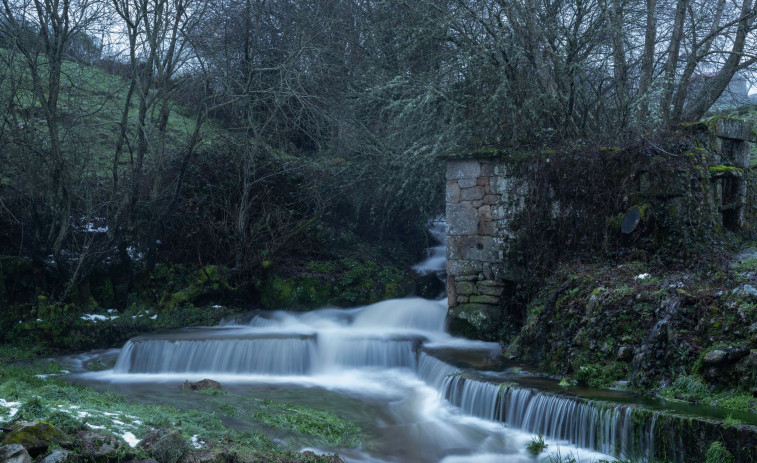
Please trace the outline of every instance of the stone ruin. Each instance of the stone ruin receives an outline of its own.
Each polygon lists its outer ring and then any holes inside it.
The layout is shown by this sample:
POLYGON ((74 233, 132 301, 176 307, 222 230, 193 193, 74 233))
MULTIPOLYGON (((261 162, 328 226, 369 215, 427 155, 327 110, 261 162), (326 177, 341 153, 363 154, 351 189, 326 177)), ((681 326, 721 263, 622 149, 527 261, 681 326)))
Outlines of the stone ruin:
MULTIPOLYGON (((535 281, 527 269, 515 262, 508 262, 509 248, 519 231, 516 217, 527 207, 529 190, 528 183, 517 176, 514 170, 502 156, 494 152, 479 152, 468 155, 450 156, 446 162, 447 270, 447 287, 450 319, 464 320, 481 333, 505 314, 505 300, 515 284, 535 281)), ((747 124, 738 120, 719 118, 714 129, 714 163, 725 169, 711 168, 709 172, 701 172, 703 177, 708 175, 712 191, 709 202, 713 211, 719 210, 721 215, 719 219, 724 227, 734 230, 742 229, 745 225, 748 172, 750 168, 751 132, 747 124)), ((670 178, 666 175, 652 175, 648 172, 637 172, 638 183, 636 194, 654 196, 670 205, 673 210, 681 204, 687 188, 692 188, 691 179, 674 172, 682 178, 670 178), (670 187, 681 184, 681 188, 670 187)), ((556 197, 553 206, 552 216, 560 215, 561 205, 556 197)))

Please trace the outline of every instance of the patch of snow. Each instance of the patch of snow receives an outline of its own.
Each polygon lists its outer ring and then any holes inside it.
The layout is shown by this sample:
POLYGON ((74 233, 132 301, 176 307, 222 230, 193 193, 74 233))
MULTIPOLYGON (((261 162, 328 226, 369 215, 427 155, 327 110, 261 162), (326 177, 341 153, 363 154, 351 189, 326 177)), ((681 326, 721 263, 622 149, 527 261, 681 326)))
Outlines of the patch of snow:
POLYGON ((37 318, 36 320, 37 322, 41 322, 44 320, 37 318))
POLYGON ((154 315, 150 317, 148 317, 152 320, 156 320, 157 318, 157 314, 154 315))
POLYGON ((636 280, 642 280, 646 279, 650 277, 650 274, 648 273, 643 273, 633 278, 636 280))
POLYGON ((133 448, 134 447, 140 442, 132 432, 127 432, 122 435, 123 440, 126 441, 129 446, 133 448))
POLYGON ((77 409, 81 407, 77 405, 76 405, 71 405, 70 404, 69 409, 77 409))
POLYGON ((110 313, 116 313, 118 312, 117 309, 108 309, 107 312, 110 313))
POLYGON ((193 435, 191 439, 191 443, 192 445, 195 449, 199 449, 203 447, 204 443, 204 442, 199 440, 198 437, 198 435, 193 435))
POLYGON ((80 411, 76 414, 81 418, 87 417, 92 415, 89 413, 85 411, 80 411))
POLYGON ((89 423, 85 423, 86 425, 92 429, 100 430, 104 430, 105 428, 105 426, 93 425, 89 423))
POLYGON ((121 426, 125 425, 125 423, 119 420, 115 419, 113 419, 112 422, 118 425, 123 425, 121 426))
POLYGON ((107 316, 98 314, 85 314, 84 316, 80 317, 82 320, 87 320, 97 322, 95 321, 100 321, 113 320, 118 318, 118 315, 107 316))
POLYGON ((217 308, 215 309, 219 308, 221 308, 224 306, 218 305, 213 305, 212 308, 217 308))

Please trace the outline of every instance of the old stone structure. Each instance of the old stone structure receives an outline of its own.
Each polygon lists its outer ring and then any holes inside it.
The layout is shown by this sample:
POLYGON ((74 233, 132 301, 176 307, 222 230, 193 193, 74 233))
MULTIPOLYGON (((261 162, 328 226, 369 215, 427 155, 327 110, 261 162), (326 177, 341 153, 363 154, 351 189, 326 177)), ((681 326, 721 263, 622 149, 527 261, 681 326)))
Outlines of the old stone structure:
POLYGON ((493 159, 473 158, 469 159, 452 159, 447 162, 446 212, 448 225, 447 234, 447 253, 448 293, 450 312, 452 316, 466 321, 478 329, 483 329, 488 321, 500 315, 502 298, 506 282, 525 278, 516 267, 504 259, 504 250, 512 233, 511 219, 525 207, 526 195, 525 182, 515 182, 506 165, 493 159))
MULTIPOLYGON (((510 249, 520 233, 518 216, 528 209, 531 190, 528 176, 514 170, 512 160, 506 160, 500 152, 479 151, 473 154, 449 157, 446 166, 446 186, 448 303, 452 320, 463 320, 481 333, 490 327, 490 322, 504 315, 504 300, 513 285, 534 280, 526 264, 512 261, 510 249)), ((706 191, 705 214, 719 215, 716 219, 723 227, 735 230, 745 227, 747 213, 746 200, 748 195, 747 182, 750 165, 750 126, 740 121, 721 117, 712 128, 711 145, 707 150, 705 165, 686 170, 676 168, 629 172, 635 186, 627 192, 627 207, 651 202, 660 204, 666 215, 674 216, 689 207, 693 191, 706 191)), ((582 214, 582 204, 560 204, 560 198, 554 198, 547 213, 554 220, 569 220, 582 214)), ((530 230, 525 233, 541 233, 543 230, 530 230)))

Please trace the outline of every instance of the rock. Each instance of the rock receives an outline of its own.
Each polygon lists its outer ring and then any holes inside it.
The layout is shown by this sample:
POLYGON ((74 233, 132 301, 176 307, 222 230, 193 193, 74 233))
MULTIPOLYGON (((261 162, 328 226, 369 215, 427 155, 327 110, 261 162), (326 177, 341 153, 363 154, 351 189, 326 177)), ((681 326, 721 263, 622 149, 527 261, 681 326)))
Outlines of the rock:
POLYGON ((59 449, 54 451, 43 459, 42 459, 40 463, 66 463, 69 459, 69 453, 67 450, 59 449))
POLYGON ((746 284, 733 289, 732 293, 738 296, 753 299, 757 299, 757 289, 751 285, 746 284))
POLYGON ((634 357, 634 351, 633 347, 627 346, 623 346, 619 348, 617 355, 617 360, 625 362, 631 362, 634 357))
POLYGON ((0 447, 0 463, 31 463, 31 457, 25 448, 19 444, 13 444, 0 447))
POLYGON ((181 463, 223 463, 227 461, 227 455, 207 449, 200 449, 185 453, 181 460, 181 463))
POLYGON ((706 365, 718 365, 726 362, 728 357, 727 351, 720 349, 719 349, 708 352, 703 359, 703 363, 706 365))
POLYGON ((437 299, 440 294, 444 291, 444 284, 435 273, 430 273, 416 278, 416 283, 415 287, 417 296, 427 299, 437 299))
MULTIPOLYGON (((317 454, 311 451, 305 451, 301 453, 305 460, 303 461, 323 461, 317 454)), ((329 456, 328 463, 344 463, 344 461, 336 454, 329 456)))
POLYGON ((223 388, 219 382, 209 379, 205 379, 195 382, 185 381, 181 387, 182 389, 195 391, 209 388, 212 389, 222 390, 223 388))
POLYGON ((115 437, 88 430, 84 430, 77 433, 77 440, 79 444, 79 452, 85 460, 96 463, 107 463, 120 461, 125 459, 124 456, 129 454, 130 449, 125 442, 115 437))
POLYGON ((151 430, 138 445, 146 450, 160 463, 177 463, 184 455, 188 450, 188 444, 181 434, 175 430, 161 429, 159 430, 151 430))
POLYGON ((18 429, 7 434, 3 442, 5 445, 16 444, 22 445, 28 451, 29 455, 34 458, 46 452, 50 444, 56 444, 65 447, 70 447, 73 443, 71 438, 50 424, 43 422, 23 425, 18 429))

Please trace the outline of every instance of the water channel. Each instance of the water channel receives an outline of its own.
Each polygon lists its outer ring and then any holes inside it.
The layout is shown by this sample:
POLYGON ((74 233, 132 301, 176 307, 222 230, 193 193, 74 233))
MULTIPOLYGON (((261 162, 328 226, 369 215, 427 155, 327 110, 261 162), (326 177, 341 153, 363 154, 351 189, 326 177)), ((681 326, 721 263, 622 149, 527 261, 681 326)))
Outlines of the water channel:
MULTIPOLYGON (((568 390, 527 367, 505 362, 499 345, 453 337, 445 332, 446 300, 405 298, 349 309, 326 308, 306 313, 281 311, 252 313, 214 327, 190 328, 141 336, 128 341, 122 349, 77 357, 80 366, 96 357, 118 356, 113 369, 99 372, 75 372, 71 379, 104 390, 115 390, 135 400, 151 403, 167 403, 189 408, 193 399, 177 387, 186 380, 214 379, 234 394, 286 402, 327 410, 358 424, 367 435, 359 448, 322 448, 318 452, 338 452, 346 462, 489 462, 508 463, 553 461, 557 454, 582 462, 612 460, 614 456, 654 453, 654 420, 632 420, 641 400, 625 392, 568 390), (548 447, 546 452, 534 459, 525 448, 536 435, 543 435, 548 447)), ((444 272, 444 241, 415 269, 424 272, 444 272)), ((244 429, 256 426, 239 416, 226 418, 227 424, 244 429)), ((299 446, 290 436, 273 436, 285 445, 299 446)), ((443 222, 431 230, 443 240, 443 222)), ((648 408, 663 407, 653 401, 643 405, 648 408)))

